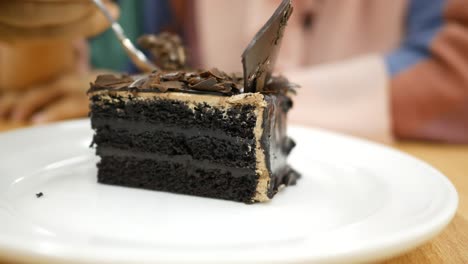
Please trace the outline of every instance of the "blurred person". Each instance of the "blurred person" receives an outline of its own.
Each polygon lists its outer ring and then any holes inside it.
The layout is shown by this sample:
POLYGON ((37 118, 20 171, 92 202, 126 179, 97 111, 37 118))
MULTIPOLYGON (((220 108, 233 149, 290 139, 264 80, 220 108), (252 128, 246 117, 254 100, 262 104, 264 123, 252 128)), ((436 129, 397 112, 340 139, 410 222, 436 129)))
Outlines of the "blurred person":
MULTIPOLYGON (((76 117, 87 116, 88 99, 85 92, 92 78, 88 65, 87 44, 84 37, 96 35, 105 30, 109 25, 105 19, 89 0, 57 0, 53 1, 41 0, 18 0, 16 1, 0 1, 0 121, 5 120, 19 122, 44 122, 76 117)), ((107 3, 113 14, 117 17, 117 9, 113 4, 107 3)))
MULTIPOLYGON (((329 0, 323 1, 299 0, 294 2, 295 10, 284 38, 278 67, 290 80, 303 86, 295 100, 295 107, 290 116, 294 121, 304 124, 324 127, 381 140, 393 138, 432 140, 468 143, 468 0, 357 0, 351 1, 329 0)), ((236 1, 236 7, 229 1, 218 1, 200 0, 198 4, 198 24, 201 31, 199 35, 201 52, 205 65, 215 65, 227 69, 234 69, 239 66, 234 65, 245 42, 266 19, 278 2, 273 0, 247 1, 236 1), (219 23, 214 23, 214 12, 231 14, 222 18, 225 25, 231 23, 233 30, 223 30, 219 23), (245 14, 243 23, 235 19, 245 14), (240 40, 235 36, 245 36, 240 40), (218 44, 221 38, 223 45, 218 44)))
MULTIPOLYGON (((295 106, 290 116, 294 123, 318 126, 386 142, 392 138, 429 140, 468 143, 468 0, 355 0, 351 1, 331 0, 293 0, 295 10, 287 28, 277 66, 278 71, 302 86, 295 100, 295 106)), ((127 29, 134 29, 134 36, 166 30, 182 33, 190 51, 192 65, 198 67, 217 67, 226 71, 242 71, 240 55, 258 29, 264 24, 281 0, 207 0, 187 1, 183 0, 129 1, 120 2, 124 16, 129 9, 141 14, 133 20, 127 15, 127 29)), ((92 41, 93 62, 100 66, 118 66, 121 70, 132 71, 132 67, 122 59, 120 64, 106 60, 119 52, 107 49, 113 40, 107 35, 107 39, 100 37, 92 41)))

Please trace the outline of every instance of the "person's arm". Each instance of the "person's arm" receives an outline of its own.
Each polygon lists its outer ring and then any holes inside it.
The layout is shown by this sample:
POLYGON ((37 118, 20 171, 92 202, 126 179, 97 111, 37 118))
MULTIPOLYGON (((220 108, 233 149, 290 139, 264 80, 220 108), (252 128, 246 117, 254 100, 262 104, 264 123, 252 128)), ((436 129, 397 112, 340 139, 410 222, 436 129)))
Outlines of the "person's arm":
POLYGON ((391 90, 393 129, 395 136, 399 138, 412 139, 433 140, 451 142, 468 142, 468 1, 462 0, 437 1, 433 0, 430 4, 423 0, 413 1, 412 9, 415 14, 408 20, 410 28, 409 35, 402 47, 386 58, 392 75, 391 90))
POLYGON ((447 1, 435 0, 411 0, 408 12, 406 36, 400 47, 387 56, 377 54, 365 56, 342 62, 310 68, 288 73, 287 77, 303 86, 296 100, 296 108, 291 116, 296 121, 312 125, 316 125, 378 140, 384 141, 392 137, 403 139, 418 139, 455 142, 468 142, 468 2, 463 0, 451 0, 447 1))

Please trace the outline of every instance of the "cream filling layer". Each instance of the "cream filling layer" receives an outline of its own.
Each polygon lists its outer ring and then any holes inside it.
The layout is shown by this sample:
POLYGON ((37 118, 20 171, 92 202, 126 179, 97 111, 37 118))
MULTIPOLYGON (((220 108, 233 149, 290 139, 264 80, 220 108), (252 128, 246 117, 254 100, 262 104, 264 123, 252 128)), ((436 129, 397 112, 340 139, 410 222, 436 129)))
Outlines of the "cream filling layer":
POLYGON ((271 176, 267 168, 266 163, 266 157, 263 149, 261 146, 261 140, 263 131, 262 124, 263 126, 264 111, 266 104, 262 98, 263 105, 255 110, 257 118, 256 122, 256 126, 254 130, 256 141, 256 173, 258 177, 258 181, 256 189, 256 193, 254 197, 253 196, 253 201, 264 202, 269 201, 268 192, 271 176))

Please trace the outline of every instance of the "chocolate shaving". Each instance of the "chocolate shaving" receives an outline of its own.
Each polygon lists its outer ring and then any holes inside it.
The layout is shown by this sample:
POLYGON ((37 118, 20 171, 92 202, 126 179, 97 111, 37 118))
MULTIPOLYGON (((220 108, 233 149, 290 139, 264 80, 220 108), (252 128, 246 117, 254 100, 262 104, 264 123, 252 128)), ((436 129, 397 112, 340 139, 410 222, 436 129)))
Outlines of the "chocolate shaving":
POLYGON ((223 80, 227 78, 228 76, 225 72, 218 70, 220 69, 214 68, 212 69, 207 73, 219 80, 223 80))
POLYGON ((188 81, 189 85, 193 85, 192 86, 197 84, 198 83, 202 82, 204 80, 199 76, 195 76, 188 79, 188 81))
POLYGON ((183 45, 181 38, 177 35, 166 32, 164 32, 158 35, 144 35, 138 39, 138 44, 144 49, 149 50, 153 57, 154 63, 164 70, 177 70, 184 69, 186 66, 187 58, 186 51, 183 45))
MULTIPOLYGON (((126 76, 103 75, 99 76, 90 91, 90 92, 98 90, 111 89, 111 91, 124 90, 134 93, 142 91, 153 91, 166 92, 170 91, 185 92, 199 92, 218 93, 226 95, 238 94, 243 92, 243 77, 239 74, 228 74, 217 69, 213 69, 202 71, 188 71, 190 72, 179 71, 155 72, 145 76, 137 76, 133 78, 126 76)), ((262 93, 267 94, 286 94, 294 91, 297 86, 291 83, 285 78, 283 76, 271 78, 262 93)))
POLYGON ((127 87, 135 81, 129 76, 124 75, 119 77, 111 74, 106 74, 104 75, 99 75, 93 85, 94 87, 103 88, 111 88, 118 89, 127 87))
POLYGON ((180 71, 176 71, 178 72, 171 72, 163 73, 160 75, 160 79, 163 81, 170 81, 181 80, 182 77, 184 77, 184 72, 180 71))
POLYGON ((186 90, 183 83, 179 81, 168 81, 166 82, 156 83, 152 85, 152 88, 155 88, 162 92, 167 92, 168 90, 181 91, 182 91, 186 90))
POLYGON ((211 91, 216 90, 215 85, 219 82, 217 82, 216 78, 212 77, 209 78, 204 80, 194 85, 192 85, 188 86, 192 89, 197 90, 204 90, 211 91))
POLYGON ((186 72, 185 75, 185 79, 188 79, 192 77, 199 77, 199 73, 198 73, 194 71, 189 71, 191 72, 186 72))
POLYGON ((230 93, 233 89, 232 85, 229 83, 219 83, 213 86, 213 88, 214 88, 218 91, 224 93, 230 93))
POLYGON ((144 89, 154 88, 155 83, 156 84, 159 84, 161 81, 160 75, 155 73, 152 73, 145 79, 144 80, 140 86, 136 85, 134 86, 144 89))

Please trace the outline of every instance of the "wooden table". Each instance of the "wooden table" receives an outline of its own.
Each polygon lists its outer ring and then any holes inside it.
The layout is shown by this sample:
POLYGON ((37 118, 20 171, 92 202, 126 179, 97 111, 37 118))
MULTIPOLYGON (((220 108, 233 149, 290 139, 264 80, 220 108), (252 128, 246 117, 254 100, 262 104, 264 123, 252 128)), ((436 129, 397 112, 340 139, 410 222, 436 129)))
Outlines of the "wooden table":
MULTIPOLYGON (((428 243, 402 256, 384 262, 381 264, 418 264, 422 263, 429 264, 436 264, 445 263, 456 264, 468 263, 468 145, 463 146, 459 145, 447 145, 427 143, 403 142, 392 145, 396 148, 420 158, 437 168, 449 177, 459 192, 460 202, 458 211, 452 223, 437 237, 428 243)), ((9 130, 23 126, 23 124, 8 124, 0 122, 0 131, 9 130)), ((7 264, 3 261, 2 264, 7 264)))

